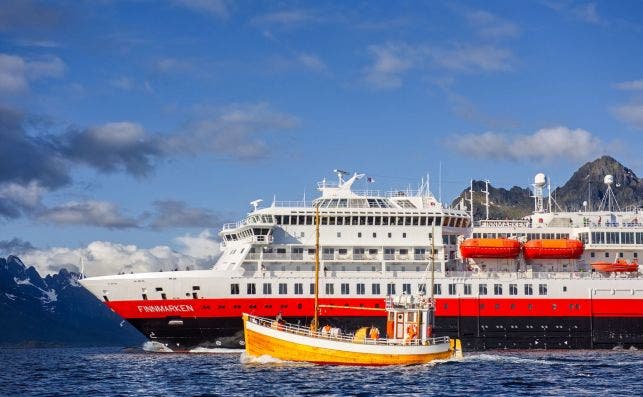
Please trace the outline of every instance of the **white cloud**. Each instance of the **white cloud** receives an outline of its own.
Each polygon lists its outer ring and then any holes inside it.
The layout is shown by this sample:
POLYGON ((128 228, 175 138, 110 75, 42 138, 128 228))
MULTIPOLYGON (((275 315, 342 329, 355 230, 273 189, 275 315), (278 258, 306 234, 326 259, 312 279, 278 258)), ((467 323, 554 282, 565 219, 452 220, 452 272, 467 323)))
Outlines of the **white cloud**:
POLYGON ((327 68, 324 62, 317 56, 312 54, 301 53, 297 58, 298 61, 307 68, 313 71, 318 72, 324 72, 327 68))
POLYGON ((504 38, 514 38, 520 35, 520 31, 519 26, 510 21, 504 19, 484 10, 467 10, 464 14, 466 18, 479 35, 485 38, 495 39, 504 38))
MULTIPOLYGON (((62 247, 28 250, 20 255, 25 264, 35 266, 41 274, 56 272, 61 268, 79 270, 82 256, 84 262, 86 275, 91 276, 114 274, 121 272, 152 272, 161 270, 168 271, 177 268, 182 270, 188 267, 192 269, 201 268, 210 268, 213 264, 213 259, 218 253, 218 249, 212 253, 206 251, 205 245, 200 252, 197 248, 187 248, 191 254, 174 251, 170 247, 163 245, 147 248, 141 248, 134 245, 127 245, 103 241, 94 241, 86 247, 74 249, 62 247), (205 256, 197 256, 201 252, 205 256)), ((194 241, 187 242, 192 247, 197 247, 199 237, 193 237, 194 241)))
POLYGON ((628 124, 633 127, 638 129, 643 130, 643 103, 631 103, 629 104, 621 105, 614 108, 613 111, 614 115, 620 120, 628 124))
POLYGON ((137 221, 122 214, 119 208, 114 204, 109 202, 89 200, 90 201, 78 202, 72 201, 59 206, 54 207, 44 210, 39 216, 39 220, 46 222, 62 225, 80 225, 120 229, 137 227, 137 221))
POLYGON ((572 8, 571 12, 573 16, 582 21, 593 24, 601 24, 602 20, 598 13, 596 3, 591 3, 583 4, 572 8))
POLYGON ((600 140, 584 129, 572 129, 562 126, 543 128, 530 135, 509 135, 492 132, 487 132, 480 134, 466 134, 458 136, 451 136, 447 143, 460 153, 480 158, 499 159, 518 161, 524 160, 539 161, 562 159, 584 160, 597 154, 603 146, 600 140))
POLYGON ((178 5, 180 5, 197 12, 204 12, 210 15, 220 18, 227 18, 229 15, 229 11, 226 2, 223 0, 173 0, 178 5))
POLYGON ((123 77, 114 78, 109 81, 109 84, 116 88, 126 91, 127 91, 131 90, 134 86, 134 85, 133 81, 129 78, 122 76, 123 77))
POLYGON ((62 77, 65 71, 66 67, 65 63, 58 57, 48 57, 36 60, 27 60, 19 56, 6 54, 0 54, 0 94, 10 94, 19 93, 25 91, 30 87, 28 82, 46 78, 57 78, 62 77))
POLYGON ((310 12, 305 10, 295 9, 291 10, 286 10, 274 12, 258 16, 252 19, 252 23, 258 25, 278 25, 282 27, 292 27, 313 21, 317 18, 310 12))
POLYGON ((220 252, 220 248, 219 243, 208 229, 206 229, 196 236, 188 234, 177 238, 174 240, 183 246, 182 252, 187 255, 197 258, 215 258, 219 256, 220 252))
POLYGON ((638 79, 640 80, 636 80, 626 81, 614 84, 614 88, 616 88, 620 90, 631 91, 643 91, 643 79, 638 79))
POLYGON ((155 63, 154 67, 158 72, 163 73, 175 73, 184 72, 192 70, 192 65, 189 61, 175 58, 164 58, 159 60, 155 63))
POLYGON ((402 85, 402 75, 414 66, 416 54, 413 48, 405 44, 388 43, 384 45, 375 45, 369 46, 368 50, 373 59, 373 64, 367 68, 365 79, 376 88, 384 89, 397 88, 402 85))
POLYGON ((514 58, 510 50, 489 45, 466 45, 459 45, 449 48, 434 48, 430 50, 430 55, 434 62, 447 69, 459 71, 473 72, 480 71, 487 72, 504 71, 511 70, 511 64, 514 58))
POLYGON ((47 190, 36 181, 32 181, 25 185, 13 182, 0 184, 0 218, 16 218, 24 214, 29 214, 44 207, 41 201, 43 196, 47 190))

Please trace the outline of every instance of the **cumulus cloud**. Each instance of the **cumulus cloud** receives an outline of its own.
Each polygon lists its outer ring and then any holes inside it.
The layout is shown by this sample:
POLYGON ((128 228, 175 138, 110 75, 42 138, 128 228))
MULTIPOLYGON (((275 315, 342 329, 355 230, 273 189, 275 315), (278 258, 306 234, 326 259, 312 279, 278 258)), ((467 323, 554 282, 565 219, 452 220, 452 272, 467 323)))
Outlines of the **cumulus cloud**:
POLYGON ((549 128, 541 129, 530 135, 509 135, 492 132, 487 132, 480 134, 467 134, 451 137, 445 142, 460 153, 480 158, 507 160, 517 161, 524 160, 541 161, 565 158, 565 159, 584 160, 595 155, 600 151, 602 144, 600 140, 584 129, 572 129, 562 126, 549 128))
POLYGON ((79 271, 82 258, 87 276, 96 276, 114 274, 122 272, 145 272, 168 271, 176 269, 204 269, 211 268, 220 254, 218 241, 207 229, 196 235, 184 235, 174 239, 179 246, 178 251, 166 245, 161 245, 150 248, 145 248, 130 244, 122 244, 106 241, 93 241, 85 247, 75 248, 60 247, 44 248, 35 248, 31 243, 15 238, 9 241, 0 241, 0 251, 7 255, 17 252, 25 264, 35 266, 41 274, 57 273, 62 267, 70 270, 79 271))
POLYGON ((108 202, 91 200, 82 202, 70 202, 44 210, 39 216, 39 220, 43 222, 54 223, 60 225, 79 225, 101 227, 113 229, 121 229, 137 227, 137 220, 133 218, 123 215, 117 205, 108 202))
POLYGON ((65 185, 70 181, 68 166, 63 155, 56 150, 49 136, 35 137, 27 133, 30 122, 22 113, 0 107, 0 158, 0 184, 7 183, 16 183, 22 185, 26 185, 36 180, 41 186, 50 188, 65 185))
POLYGON ((7 54, 0 54, 0 94, 10 94, 19 93, 25 91, 29 88, 29 82, 41 79, 62 77, 65 71, 66 67, 65 63, 59 58, 54 56, 45 57, 40 59, 25 59, 19 56, 7 54))
POLYGON ((628 124, 634 128, 638 129, 643 130, 643 103, 631 103, 618 106, 613 109, 614 114, 619 120, 628 124))
POLYGON ((135 176, 143 176, 151 172, 153 159, 161 154, 160 146, 158 141, 160 137, 147 133, 141 125, 130 122, 115 122, 80 130, 72 130, 60 138, 59 151, 69 160, 90 166, 102 172, 111 172, 119 170, 123 170, 135 176))
POLYGON ((11 182, 9 183, 0 184, 0 218, 16 218, 22 215, 31 213, 40 210, 43 206, 41 201, 46 190, 36 182, 33 181, 26 185, 23 185, 11 182))
POLYGON ((229 15, 229 10, 225 0, 174 0, 175 4, 182 6, 197 12, 203 12, 209 15, 219 18, 227 18, 229 15))
POLYGON ((212 227, 222 221, 216 214, 209 210, 204 208, 196 208, 188 207, 185 202, 174 200, 164 200, 154 202, 154 206, 156 210, 150 223, 150 228, 157 229, 173 228, 177 227, 181 228, 204 227, 202 228, 212 227))

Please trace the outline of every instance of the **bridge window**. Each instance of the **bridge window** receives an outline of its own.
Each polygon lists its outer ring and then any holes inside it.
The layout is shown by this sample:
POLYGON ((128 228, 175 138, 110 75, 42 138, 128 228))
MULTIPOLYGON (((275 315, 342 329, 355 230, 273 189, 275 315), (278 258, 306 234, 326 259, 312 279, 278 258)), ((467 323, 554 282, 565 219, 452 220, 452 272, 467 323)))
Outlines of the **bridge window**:
POLYGON ((234 295, 238 295, 240 290, 239 288, 239 284, 231 284, 231 294, 234 295))

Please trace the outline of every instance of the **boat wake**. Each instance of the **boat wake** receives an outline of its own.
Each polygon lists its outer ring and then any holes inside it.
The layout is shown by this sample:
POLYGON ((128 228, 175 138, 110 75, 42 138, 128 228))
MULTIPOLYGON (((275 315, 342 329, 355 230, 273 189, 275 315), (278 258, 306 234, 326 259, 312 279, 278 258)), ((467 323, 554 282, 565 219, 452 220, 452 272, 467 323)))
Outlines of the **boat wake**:
POLYGON ((561 364, 554 361, 542 359, 526 358, 507 355, 481 354, 475 354, 473 355, 468 355, 458 360, 465 362, 495 362, 499 363, 520 364, 531 364, 550 365, 561 364))
POLYGON ((147 352, 160 353, 172 353, 173 351, 166 346, 158 342, 152 341, 147 341, 143 344, 142 349, 147 352))
POLYGON ((205 354, 239 354, 243 352, 243 350, 241 349, 223 348, 211 348, 201 347, 197 347, 188 351, 190 352, 188 353, 205 354))

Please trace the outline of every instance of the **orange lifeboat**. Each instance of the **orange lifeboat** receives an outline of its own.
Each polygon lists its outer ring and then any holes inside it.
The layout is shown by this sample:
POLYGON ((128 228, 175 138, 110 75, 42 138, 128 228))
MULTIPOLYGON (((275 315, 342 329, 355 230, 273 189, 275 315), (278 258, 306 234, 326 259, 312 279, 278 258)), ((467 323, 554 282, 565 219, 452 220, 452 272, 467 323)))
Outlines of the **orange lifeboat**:
POLYGON ((538 239, 536 240, 531 240, 525 243, 523 249, 523 254, 525 259, 579 259, 584 250, 584 246, 583 242, 579 240, 559 239, 538 239))
POLYGON ((602 272, 637 272, 639 264, 635 261, 629 264, 625 259, 618 259, 614 262, 596 262, 591 265, 594 270, 602 272))
POLYGON ((460 251, 463 258, 517 258, 520 253, 521 245, 519 241, 510 239, 500 238, 470 238, 463 241, 460 246, 460 251))

